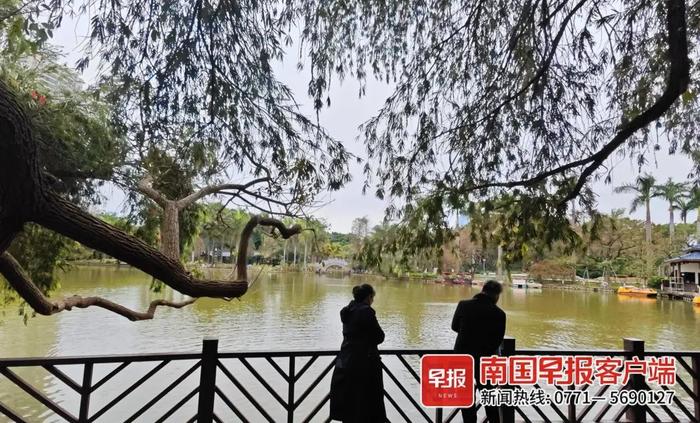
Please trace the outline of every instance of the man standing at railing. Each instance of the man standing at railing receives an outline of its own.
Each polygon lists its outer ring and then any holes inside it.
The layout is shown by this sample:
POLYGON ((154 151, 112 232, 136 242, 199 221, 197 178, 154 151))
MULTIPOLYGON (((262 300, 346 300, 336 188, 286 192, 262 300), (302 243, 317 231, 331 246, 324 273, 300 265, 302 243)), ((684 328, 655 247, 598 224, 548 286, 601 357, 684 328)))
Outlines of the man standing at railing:
MULTIPOLYGON (((498 349, 502 342, 505 334, 506 318, 505 312, 496 305, 502 291, 502 286, 498 281, 488 280, 484 284, 481 292, 469 300, 460 301, 455 312, 452 323, 452 330, 458 333, 454 349, 456 353, 472 355, 474 357, 475 377, 478 388, 483 388, 479 383, 479 365, 481 357, 491 356, 498 353, 498 349)), ((468 423, 476 423, 476 404, 471 407, 462 409, 463 422, 468 423)), ((489 423, 500 423, 499 412, 497 407, 484 407, 489 423)))

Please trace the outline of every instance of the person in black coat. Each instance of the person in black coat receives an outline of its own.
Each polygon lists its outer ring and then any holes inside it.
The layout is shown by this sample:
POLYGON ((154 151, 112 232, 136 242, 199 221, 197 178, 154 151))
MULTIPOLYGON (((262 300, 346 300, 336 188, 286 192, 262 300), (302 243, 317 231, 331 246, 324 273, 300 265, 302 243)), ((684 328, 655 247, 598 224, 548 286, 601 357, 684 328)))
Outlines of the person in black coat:
MULTIPOLYGON (((456 353, 474 355, 475 377, 478 389, 483 387, 479 385, 479 364, 481 357, 496 355, 505 335, 506 317, 505 312, 496 305, 499 299, 502 288, 501 284, 494 280, 488 280, 484 285, 481 292, 469 300, 460 301, 455 312, 452 323, 452 330, 458 333, 454 349, 456 353)), ((489 423, 500 423, 499 412, 497 407, 484 407, 489 423)), ((468 423, 476 422, 476 407, 462 409, 463 422, 468 423)))
POLYGON ((375 312, 371 307, 375 294, 371 285, 363 284, 353 288, 353 300, 341 310, 340 314, 343 325, 343 340, 340 351, 335 361, 335 366, 331 381, 330 404, 330 419, 345 422, 370 423, 386 422, 386 413, 383 398, 383 383, 381 363, 377 346, 384 341, 385 336, 376 318, 375 312))

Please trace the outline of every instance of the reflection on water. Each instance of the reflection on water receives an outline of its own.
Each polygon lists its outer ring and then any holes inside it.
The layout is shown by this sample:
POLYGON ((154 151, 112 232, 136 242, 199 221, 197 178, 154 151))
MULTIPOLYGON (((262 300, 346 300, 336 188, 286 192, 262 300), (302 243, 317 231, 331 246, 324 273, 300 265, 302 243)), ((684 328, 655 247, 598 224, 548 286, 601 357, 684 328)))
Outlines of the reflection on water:
MULTIPOLYGON (((341 327, 338 312, 349 300, 352 285, 366 281, 360 277, 342 279, 300 274, 272 274, 262 276, 242 299, 230 301, 203 299, 183 310, 159 309, 154 320, 132 323, 121 317, 100 309, 76 310, 49 317, 40 316, 30 319, 26 328, 13 305, 5 307, 0 328, 0 356, 44 356, 176 351, 198 351, 204 336, 218 337, 224 350, 333 349, 339 347, 341 327)), ((580 348, 620 348, 623 336, 645 339, 649 349, 697 349, 697 336, 700 332, 700 308, 686 303, 594 293, 550 290, 518 290, 506 289, 500 303, 508 315, 507 334, 516 338, 518 347, 571 349, 580 348)), ((380 322, 387 333, 385 348, 451 348, 455 336, 449 328, 455 305, 461 299, 470 297, 477 291, 469 287, 409 281, 372 281, 378 293, 374 305, 380 322)), ((149 293, 149 278, 132 268, 75 268, 62 277, 62 291, 53 295, 100 295, 136 309, 145 309, 150 301, 160 295, 177 301, 181 295, 170 291, 160 294, 149 293)))

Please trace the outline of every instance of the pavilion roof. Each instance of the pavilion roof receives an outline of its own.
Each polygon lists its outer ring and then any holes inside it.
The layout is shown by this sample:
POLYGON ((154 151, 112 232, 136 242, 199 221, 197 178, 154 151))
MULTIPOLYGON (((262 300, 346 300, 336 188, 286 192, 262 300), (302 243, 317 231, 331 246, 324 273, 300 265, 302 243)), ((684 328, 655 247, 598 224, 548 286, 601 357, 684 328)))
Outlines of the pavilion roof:
POLYGON ((682 255, 678 257, 667 260, 665 261, 668 263, 691 262, 700 262, 700 250, 694 248, 688 250, 682 255))

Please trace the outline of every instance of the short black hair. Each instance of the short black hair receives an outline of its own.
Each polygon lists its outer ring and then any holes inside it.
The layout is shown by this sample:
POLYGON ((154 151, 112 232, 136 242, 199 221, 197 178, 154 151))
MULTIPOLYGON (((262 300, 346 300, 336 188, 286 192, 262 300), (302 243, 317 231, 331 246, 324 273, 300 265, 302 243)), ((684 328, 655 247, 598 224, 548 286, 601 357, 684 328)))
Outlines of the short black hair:
POLYGON ((354 287, 352 291, 353 295, 355 301, 360 302, 364 301, 369 297, 375 295, 375 290, 371 285, 367 284, 361 284, 363 285, 358 285, 354 287))
POLYGON ((501 283, 495 280, 487 280, 484 284, 482 288, 482 292, 483 292, 490 295, 500 295, 503 289, 501 283))

